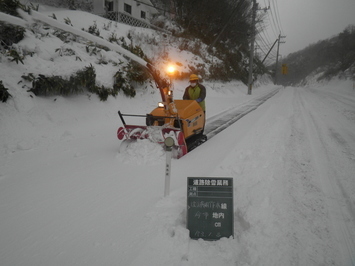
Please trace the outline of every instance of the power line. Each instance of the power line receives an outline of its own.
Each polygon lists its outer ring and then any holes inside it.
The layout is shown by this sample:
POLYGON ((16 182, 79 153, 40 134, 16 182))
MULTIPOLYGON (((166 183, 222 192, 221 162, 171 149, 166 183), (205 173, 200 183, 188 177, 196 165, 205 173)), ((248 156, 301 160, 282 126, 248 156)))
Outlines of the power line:
POLYGON ((280 27, 280 23, 277 15, 278 12, 275 4, 275 0, 272 0, 273 11, 274 11, 273 13, 275 17, 276 25, 279 33, 280 29, 281 31, 280 27))
POLYGON ((270 20, 274 23, 271 23, 272 29, 275 35, 277 36, 277 35, 279 31, 278 26, 277 28, 277 24, 274 17, 273 9, 272 8, 270 9, 271 17, 272 20, 270 20))
MULTIPOLYGON (((277 65, 278 59, 279 47, 280 43, 285 43, 280 41, 281 38, 284 38, 284 36, 281 36, 281 32, 284 32, 281 21, 278 6, 277 0, 268 0, 268 10, 271 10, 268 13, 267 20, 265 19, 264 25, 260 27, 260 32, 258 33, 258 37, 257 44, 261 51, 265 54, 263 47, 267 47, 269 60, 275 60, 277 65), (270 37, 269 32, 266 28, 270 28, 274 35, 277 36, 278 43, 276 56, 274 51, 271 51, 275 44, 271 45, 270 39, 274 39, 270 37)), ((264 4, 267 5, 266 0, 264 0, 264 4)))
MULTIPOLYGON (((271 51, 274 45, 274 41, 271 42, 270 39, 271 39, 267 30, 265 29, 269 26, 272 26, 272 29, 276 35, 279 30, 275 19, 272 15, 270 19, 270 14, 265 18, 267 18, 267 22, 265 22, 259 27, 259 31, 257 37, 256 43, 261 52, 266 56, 263 61, 265 61, 267 56, 272 52, 273 51, 271 51), (269 22, 271 23, 266 23, 269 22), (267 52, 264 51, 266 50, 267 52)), ((257 10, 262 10, 266 11, 270 10, 270 0, 269 0, 267 5, 266 0, 264 0, 265 8, 259 9, 257 10)))
POLYGON ((279 23, 279 25, 282 33, 283 32, 284 34, 284 31, 282 27, 281 19, 280 18, 278 5, 277 0, 275 0, 276 4, 276 13, 278 17, 279 23))

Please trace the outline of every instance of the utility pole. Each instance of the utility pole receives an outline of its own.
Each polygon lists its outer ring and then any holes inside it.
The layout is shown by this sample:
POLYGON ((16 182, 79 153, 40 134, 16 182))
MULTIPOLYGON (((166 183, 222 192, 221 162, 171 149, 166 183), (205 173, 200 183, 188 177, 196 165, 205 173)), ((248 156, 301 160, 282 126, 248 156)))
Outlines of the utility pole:
POLYGON ((249 68, 248 87, 248 95, 251 95, 252 91, 253 77, 253 66, 254 52, 255 34, 255 23, 256 17, 257 5, 256 0, 253 0, 252 20, 252 25, 251 42, 250 51, 249 64, 249 68))
POLYGON ((281 32, 279 35, 278 42, 277 54, 276 59, 275 74, 275 78, 274 82, 275 86, 277 84, 278 70, 278 63, 279 53, 279 49, 280 43, 286 43, 284 42, 279 41, 282 39, 280 38, 286 38, 286 36, 281 36, 281 32))
POLYGON ((251 95, 252 91, 253 79, 253 66, 254 52, 254 48, 256 32, 256 13, 258 10, 262 10, 266 13, 269 8, 270 10, 270 7, 266 7, 261 9, 258 9, 258 3, 256 3, 256 0, 253 0, 252 17, 252 23, 251 42, 250 48, 249 67, 248 87, 248 95, 251 95))

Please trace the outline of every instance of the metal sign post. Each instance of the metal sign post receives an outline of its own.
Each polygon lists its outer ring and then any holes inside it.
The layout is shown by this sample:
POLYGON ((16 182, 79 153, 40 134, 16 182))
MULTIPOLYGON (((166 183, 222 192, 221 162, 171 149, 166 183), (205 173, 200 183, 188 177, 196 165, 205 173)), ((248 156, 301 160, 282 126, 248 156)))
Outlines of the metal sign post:
POLYGON ((166 150, 166 157, 165 176, 165 186, 164 195, 165 197, 169 195, 170 189, 170 182, 171 166, 172 148, 174 144, 174 139, 170 137, 167 137, 164 142, 166 150))

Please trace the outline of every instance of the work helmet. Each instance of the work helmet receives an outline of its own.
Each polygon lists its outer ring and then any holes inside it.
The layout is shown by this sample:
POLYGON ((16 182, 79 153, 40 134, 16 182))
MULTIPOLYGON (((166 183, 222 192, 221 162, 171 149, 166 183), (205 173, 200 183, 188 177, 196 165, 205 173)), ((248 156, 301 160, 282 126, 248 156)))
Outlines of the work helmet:
POLYGON ((195 74, 191 74, 190 77, 190 81, 197 81, 199 79, 197 75, 195 74))

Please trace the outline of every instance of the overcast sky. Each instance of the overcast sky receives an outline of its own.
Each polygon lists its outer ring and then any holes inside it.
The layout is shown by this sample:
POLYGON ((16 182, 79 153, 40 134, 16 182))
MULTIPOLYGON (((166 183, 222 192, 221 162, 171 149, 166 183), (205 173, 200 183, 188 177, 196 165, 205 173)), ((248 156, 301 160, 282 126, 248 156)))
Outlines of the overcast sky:
POLYGON ((342 32, 349 24, 355 25, 355 0, 258 0, 259 8, 263 8, 270 3, 270 8, 267 21, 268 24, 266 37, 272 43, 278 38, 278 27, 281 28, 282 34, 286 36, 284 44, 280 44, 280 54, 285 57, 290 53, 300 50, 317 41, 327 39, 342 32))

